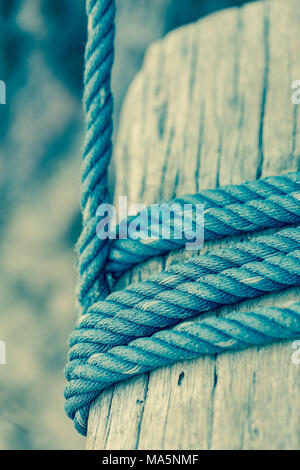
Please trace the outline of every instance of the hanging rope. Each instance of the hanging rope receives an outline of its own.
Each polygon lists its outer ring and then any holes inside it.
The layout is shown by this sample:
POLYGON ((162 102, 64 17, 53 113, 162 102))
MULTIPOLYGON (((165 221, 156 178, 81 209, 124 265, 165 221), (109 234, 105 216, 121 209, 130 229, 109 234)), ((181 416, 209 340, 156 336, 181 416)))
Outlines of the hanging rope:
POLYGON ((96 235, 96 227, 99 222, 96 212, 98 206, 109 201, 107 186, 107 172, 112 153, 113 103, 111 89, 111 73, 114 57, 114 32, 115 2, 111 0, 87 0, 88 30, 88 37, 85 52, 84 95, 83 100, 86 119, 86 135, 81 174, 81 204, 83 219, 83 229, 82 234, 77 244, 79 281, 77 291, 78 302, 83 311, 94 301, 100 298, 105 298, 108 293, 108 289, 104 273, 104 269, 108 253, 108 240, 100 240, 96 235))
MULTIPOLYGON (((241 349, 253 345, 262 345, 276 340, 291 339, 300 336, 300 303, 291 305, 287 308, 266 308, 247 313, 235 313, 192 322, 179 323, 197 315, 269 293, 300 285, 300 227, 289 227, 269 236, 263 236, 203 255, 192 258, 183 263, 176 264, 142 282, 130 285, 126 289, 109 294, 107 274, 112 274, 116 278, 136 264, 183 246, 187 240, 174 237, 175 225, 171 225, 170 239, 137 240, 117 239, 112 245, 97 237, 96 228, 99 222, 96 213, 98 206, 109 201, 107 186, 107 171, 112 152, 112 120, 113 106, 110 82, 114 51, 115 0, 87 0, 88 36, 85 54, 84 103, 87 130, 82 166, 82 181, 81 202, 84 228, 77 244, 79 278, 77 290, 77 297, 81 315, 70 338, 69 361, 64 372, 69 382, 65 389, 66 411, 79 432, 86 436, 90 404, 104 388, 116 382, 145 371, 183 359, 191 359, 203 354, 214 354, 229 350, 241 349)), ((289 173, 242 184, 206 191, 165 202, 169 204, 201 204, 205 205, 204 220, 204 239, 208 240, 300 223, 300 173, 289 173)))

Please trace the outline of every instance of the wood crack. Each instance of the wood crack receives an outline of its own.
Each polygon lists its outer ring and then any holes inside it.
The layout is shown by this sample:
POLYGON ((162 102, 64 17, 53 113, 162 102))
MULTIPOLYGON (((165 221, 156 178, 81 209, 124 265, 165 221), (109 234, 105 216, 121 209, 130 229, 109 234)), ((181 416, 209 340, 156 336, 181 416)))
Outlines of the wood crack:
POLYGON ((264 157, 264 126, 265 116, 267 97, 269 76, 270 58, 269 32, 270 25, 269 24, 269 7, 268 2, 264 2, 264 30, 263 28, 264 35, 265 62, 262 90, 261 108, 260 121, 258 143, 258 159, 256 175, 257 179, 261 178, 263 169, 264 157))

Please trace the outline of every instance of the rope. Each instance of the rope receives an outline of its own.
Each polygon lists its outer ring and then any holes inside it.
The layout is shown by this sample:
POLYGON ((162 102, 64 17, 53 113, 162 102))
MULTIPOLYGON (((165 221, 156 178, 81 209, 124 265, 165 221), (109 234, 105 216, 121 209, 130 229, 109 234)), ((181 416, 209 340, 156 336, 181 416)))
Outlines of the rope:
MULTIPOLYGON (((250 241, 236 244, 231 248, 220 249, 211 252, 207 255, 203 255, 192 258, 183 263, 173 265, 162 273, 152 275, 145 281, 138 283, 132 284, 123 290, 114 292, 105 299, 92 305, 86 314, 77 321, 74 331, 70 338, 69 363, 66 368, 66 374, 70 381, 74 367, 85 362, 90 355, 116 344, 128 343, 135 336, 147 336, 162 328, 170 326, 184 318, 189 318, 200 313, 200 308, 190 309, 195 293, 190 294, 189 289, 193 288, 192 283, 197 282, 197 287, 205 285, 202 296, 206 295, 207 283, 218 283, 218 277, 208 277, 208 275, 222 273, 223 279, 225 275, 230 281, 233 273, 244 272, 247 267, 262 269, 261 261, 265 260, 269 264, 280 255, 283 260, 286 254, 300 249, 300 227, 282 230, 274 235, 257 237, 255 241, 250 241), (185 290, 189 290, 184 295, 184 302, 189 308, 181 307, 180 300, 175 295, 185 290), (243 266, 243 271, 237 269, 243 266), (159 308, 155 307, 159 301, 159 308), (156 309, 151 311, 151 306, 156 309), (172 308, 172 316, 169 315, 172 308), (166 315, 163 313, 168 309, 166 315)), ((241 298, 233 297, 231 304, 249 297, 240 295, 242 281, 232 286, 241 298)), ((207 299, 206 305, 202 305, 202 312, 217 307, 207 299)), ((258 297, 266 292, 262 289, 254 291, 254 296, 258 297)), ((254 290, 248 289, 247 293, 250 297, 254 290)), ((284 288, 284 284, 280 283, 277 289, 284 288)), ((220 283, 222 295, 224 287, 220 283)), ((246 279, 252 275, 247 272, 246 279)), ((227 304, 227 298, 222 301, 227 304)), ((286 272, 282 276, 284 281, 286 272)), ((218 294, 213 290, 214 296, 218 294)))
MULTIPOLYGON (((86 136, 81 175, 81 203, 83 218, 83 229, 77 244, 79 279, 77 289, 77 298, 81 315, 70 338, 69 361, 64 372, 69 382, 65 389, 66 412, 79 432, 86 435, 90 404, 105 387, 136 374, 183 359, 191 359, 203 354, 214 354, 230 349, 240 349, 252 345, 261 345, 275 340, 290 339, 300 335, 300 303, 284 308, 263 309, 249 313, 236 313, 189 323, 179 323, 205 312, 291 287, 300 285, 300 227, 290 227, 270 236, 259 236, 255 240, 236 243, 231 247, 196 257, 168 268, 164 272, 150 276, 148 280, 134 284, 121 291, 109 294, 107 275, 112 274, 116 278, 136 264, 183 246, 186 237, 175 238, 175 222, 171 227, 170 239, 125 240, 117 239, 113 244, 98 238, 96 230, 100 218, 96 214, 98 206, 109 201, 107 186, 107 171, 112 152, 112 122, 113 104, 110 84, 114 53, 115 0, 87 0, 88 36, 85 54, 84 95, 84 107, 86 118, 86 136)), ((237 185, 206 191, 165 202, 170 205, 204 204, 204 239, 208 240, 300 223, 300 173, 290 173, 237 185)), ((197 221, 192 213, 194 227, 197 221)))
POLYGON ((112 155, 113 103, 111 89, 111 73, 114 56, 114 32, 115 2, 111 0, 87 0, 86 5, 88 20, 88 36, 85 53, 84 94, 83 98, 86 121, 86 134, 81 173, 81 204, 83 219, 83 232, 77 244, 79 281, 77 288, 77 298, 80 306, 83 311, 97 299, 106 297, 108 293, 108 288, 104 273, 104 268, 108 252, 108 240, 101 240, 95 236, 96 227, 99 222, 96 212, 98 206, 109 201, 107 186, 107 169, 112 155), (86 264, 85 259, 90 252, 91 261, 86 264), (93 240, 92 252, 90 241, 93 240))
POLYGON ((86 426, 80 414, 74 412, 78 405, 78 396, 80 396, 81 403, 86 405, 108 386, 136 375, 159 367, 169 365, 177 361, 194 359, 205 354, 216 354, 231 350, 243 349, 251 346, 262 345, 280 340, 293 339, 300 336, 300 303, 296 303, 284 308, 267 307, 248 312, 234 312, 221 317, 211 317, 201 321, 181 323, 172 330, 161 331, 148 338, 140 338, 131 342, 126 346, 120 346, 114 347, 103 353, 97 353, 90 356, 87 365, 76 367, 76 379, 66 389, 67 411, 72 419, 76 419, 77 430, 86 432, 86 426))
POLYGON ((271 292, 276 292, 292 286, 300 286, 300 251, 296 250, 289 254, 269 256, 265 261, 249 263, 239 268, 228 269, 220 273, 203 276, 195 282, 184 283, 173 290, 169 290, 157 295, 154 299, 136 305, 134 309, 129 309, 117 312, 114 317, 104 319, 94 322, 93 329, 75 331, 71 337, 72 349, 70 353, 71 362, 66 371, 70 384, 66 392, 66 412, 73 419, 77 415, 77 421, 73 423, 81 432, 85 432, 88 416, 87 395, 91 402, 95 397, 95 393, 87 394, 85 381, 78 375, 78 367, 87 367, 86 362, 88 358, 115 345, 127 344, 134 337, 150 335, 159 329, 168 327, 183 320, 204 312, 215 309, 223 305, 230 305, 246 299, 258 297, 271 292), (72 389, 75 396, 70 400, 68 389, 72 389), (78 379, 81 385, 78 387, 78 379))
MULTIPOLYGON (((278 227, 286 222, 286 216, 291 223, 293 216, 295 224, 299 221, 300 183, 300 173, 289 173, 282 176, 269 177, 257 181, 253 181, 238 185, 231 185, 212 190, 205 190, 198 194, 185 196, 166 202, 170 207, 175 204, 183 208, 185 204, 201 204, 205 206, 204 222, 204 239, 208 240, 220 238, 230 235, 238 235, 259 230, 269 227, 278 227), (293 197, 298 201, 294 204, 293 197)), ((175 228, 173 223, 170 227, 170 239, 157 238, 159 239, 144 238, 139 240, 125 239, 117 239, 113 244, 110 250, 106 270, 114 274, 114 277, 118 277, 125 271, 141 263, 154 256, 161 256, 175 249, 182 248, 186 242, 184 234, 175 239, 175 228)), ((150 232, 150 210, 148 208, 149 226, 150 232)), ((193 223, 195 224, 195 211, 193 211, 193 223)))

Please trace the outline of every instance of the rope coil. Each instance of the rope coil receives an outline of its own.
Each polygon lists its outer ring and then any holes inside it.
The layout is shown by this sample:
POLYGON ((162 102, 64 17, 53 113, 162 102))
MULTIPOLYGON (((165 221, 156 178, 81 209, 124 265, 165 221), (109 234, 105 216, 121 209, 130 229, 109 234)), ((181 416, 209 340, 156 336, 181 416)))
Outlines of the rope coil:
POLYGON ((185 238, 174 238, 175 225, 171 226, 170 239, 139 240, 117 239, 113 243, 97 238, 96 229, 99 219, 96 215, 98 206, 109 201, 107 186, 107 169, 112 155, 113 102, 111 90, 111 73, 114 57, 114 34, 115 0, 87 0, 88 36, 85 53, 84 94, 84 109, 86 117, 86 138, 81 171, 81 205, 83 217, 83 229, 77 244, 79 277, 77 289, 77 297, 81 315, 70 338, 70 350, 65 373, 69 382, 65 389, 66 412, 80 433, 86 435, 90 404, 103 389, 114 383, 140 373, 184 359, 192 359, 204 354, 215 354, 228 350, 242 349, 252 345, 262 345, 277 340, 291 339, 300 336, 300 304, 296 303, 285 308, 267 308, 212 317, 191 322, 185 321, 202 313, 294 286, 300 286, 300 225, 283 229, 282 226, 300 224, 300 173, 287 173, 237 185, 232 185, 166 201, 167 204, 204 204, 204 239, 208 240, 260 231, 267 228, 282 228, 277 233, 234 244, 231 248, 220 249, 171 266, 162 273, 151 275, 147 280, 130 285, 126 289, 109 294, 107 275, 111 273, 115 279, 134 265, 183 246, 185 238))
POLYGON ((77 381, 72 383, 72 387, 66 388, 66 396, 70 401, 82 390, 82 386, 84 382, 86 393, 95 392, 99 393, 103 389, 116 382, 127 379, 131 376, 162 366, 168 365, 180 360, 194 359, 204 354, 215 354, 230 350, 244 349, 252 345, 262 345, 278 340, 291 339, 300 334, 300 303, 290 304, 286 309, 272 307, 254 310, 253 312, 234 312, 221 317, 211 317, 201 321, 182 323, 171 330, 160 331, 149 338, 139 338, 124 346, 116 346, 104 352, 91 355, 86 366, 78 366, 77 371, 77 381))

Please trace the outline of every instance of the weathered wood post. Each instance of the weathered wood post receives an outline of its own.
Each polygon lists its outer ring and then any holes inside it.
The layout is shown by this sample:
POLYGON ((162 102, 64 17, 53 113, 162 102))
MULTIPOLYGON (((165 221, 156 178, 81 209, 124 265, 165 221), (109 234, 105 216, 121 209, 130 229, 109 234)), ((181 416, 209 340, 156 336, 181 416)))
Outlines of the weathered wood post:
MULTIPOLYGON (((230 9, 173 32, 150 47, 143 67, 131 86, 124 106, 115 156, 117 176, 115 196, 127 195, 129 203, 140 202, 150 204, 173 196, 231 183, 236 183, 299 168, 300 149, 300 109, 292 101, 292 82, 300 77, 300 8, 297 0, 270 0, 251 4, 239 9, 230 9)), ((129 380, 104 391, 92 407, 89 422, 88 449, 295 449, 300 447, 300 370, 291 360, 293 352, 291 341, 176 364, 129 380)), ((172 262, 192 255, 183 251, 145 263, 124 276, 116 288, 147 277, 150 273, 159 271, 172 262)), ((282 305, 299 298, 300 289, 291 289, 283 293, 245 302, 223 310, 244 310, 263 305, 282 305)), ((231 239, 220 242, 205 244, 204 252, 214 246, 229 245, 231 239)))

